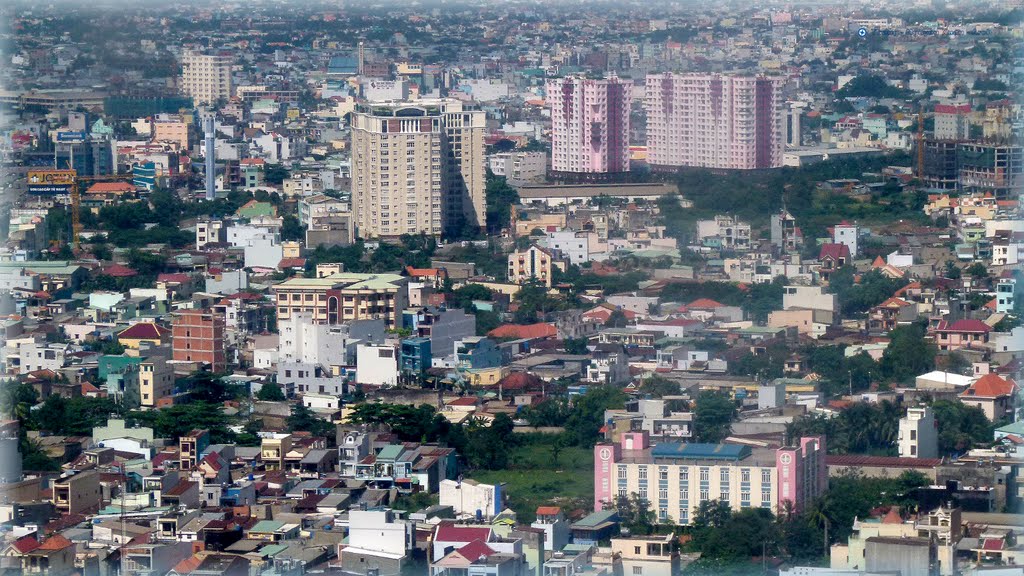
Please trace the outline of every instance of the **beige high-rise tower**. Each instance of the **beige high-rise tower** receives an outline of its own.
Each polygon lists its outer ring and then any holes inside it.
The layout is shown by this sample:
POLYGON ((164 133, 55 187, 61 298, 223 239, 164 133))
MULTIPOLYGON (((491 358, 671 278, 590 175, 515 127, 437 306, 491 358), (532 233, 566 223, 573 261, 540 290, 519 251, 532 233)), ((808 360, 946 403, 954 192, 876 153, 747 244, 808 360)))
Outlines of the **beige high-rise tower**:
POLYGON ((192 98, 195 104, 211 104, 220 99, 229 99, 232 95, 231 72, 232 61, 230 57, 213 54, 206 54, 197 51, 187 50, 182 54, 182 74, 180 82, 180 89, 183 94, 192 98))
POLYGON ((485 112, 470 109, 458 100, 444 99, 407 102, 390 102, 359 106, 352 117, 352 199, 359 235, 364 238, 396 237, 403 234, 458 235, 461 231, 481 228, 485 223, 485 157, 484 146, 485 112))

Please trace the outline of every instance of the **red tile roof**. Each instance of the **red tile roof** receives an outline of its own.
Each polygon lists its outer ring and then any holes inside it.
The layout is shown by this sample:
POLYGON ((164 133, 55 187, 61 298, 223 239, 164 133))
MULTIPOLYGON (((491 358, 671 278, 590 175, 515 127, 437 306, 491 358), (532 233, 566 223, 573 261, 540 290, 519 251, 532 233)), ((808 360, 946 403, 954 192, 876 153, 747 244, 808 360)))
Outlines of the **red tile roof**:
POLYGON ((162 273, 158 275, 157 280, 159 282, 186 283, 190 281, 191 277, 190 275, 182 273, 162 273))
POLYGON ((556 515, 561 512, 561 508, 557 506, 542 506, 537 508, 536 513, 537 516, 545 516, 556 515))
POLYGON ((849 260, 850 258, 850 253, 849 248, 846 244, 834 243, 826 243, 821 246, 819 256, 819 260, 823 260, 827 258, 837 261, 842 258, 849 260))
POLYGON ((1012 380, 1003 378, 997 374, 993 373, 989 373, 981 377, 960 394, 961 397, 994 398, 1011 395, 1017 390, 1017 384, 1012 380))
POLYGON ((911 458, 849 454, 837 455, 826 455, 826 465, 831 466, 854 467, 862 467, 866 466, 873 467, 900 468, 933 468, 942 463, 942 459, 911 458))
POLYGON ((957 332, 980 333, 987 333, 991 331, 991 327, 979 320, 973 319, 961 319, 951 324, 944 320, 939 322, 936 331, 943 332, 957 332))
POLYGON ((134 185, 126 182, 98 182, 89 187, 86 191, 87 194, 92 193, 119 193, 134 192, 136 189, 134 185))
POLYGON ((304 267, 306 260, 303 258, 283 258, 278 264, 278 269, 293 268, 297 268, 304 267))
POLYGON ((478 402, 477 398, 468 396, 458 398, 446 403, 450 406, 476 406, 478 402))
POLYGON ((475 540, 458 549, 457 553, 472 563, 482 558, 486 558, 494 554, 496 552, 480 540, 475 540))
POLYGON ((541 389, 545 384, 543 380, 536 376, 525 372, 512 372, 500 380, 495 386, 499 386, 504 391, 525 390, 532 389, 541 389))
POLYGON ((1003 539, 997 538, 988 538, 983 541, 982 549, 992 551, 1001 550, 1004 548, 1005 542, 1003 539))
POLYGON ((687 309, 706 310, 711 310, 725 306, 718 302, 708 298, 699 298, 686 305, 687 309))
POLYGON ((61 550, 74 545, 70 540, 58 534, 52 536, 41 543, 39 547, 40 550, 46 550, 50 551, 57 550, 61 550))
POLYGON ((20 554, 26 554, 40 547, 39 541, 32 535, 28 535, 18 539, 19 540, 14 541, 13 546, 20 554))
POLYGON ((117 264, 114 264, 101 271, 101 274, 113 277, 132 277, 137 275, 137 271, 131 268, 117 264))
POLYGON ((557 335, 557 331, 554 325, 549 323, 536 323, 538 324, 525 325, 506 324, 498 327, 488 332, 488 336, 498 338, 540 338, 553 337, 557 335))

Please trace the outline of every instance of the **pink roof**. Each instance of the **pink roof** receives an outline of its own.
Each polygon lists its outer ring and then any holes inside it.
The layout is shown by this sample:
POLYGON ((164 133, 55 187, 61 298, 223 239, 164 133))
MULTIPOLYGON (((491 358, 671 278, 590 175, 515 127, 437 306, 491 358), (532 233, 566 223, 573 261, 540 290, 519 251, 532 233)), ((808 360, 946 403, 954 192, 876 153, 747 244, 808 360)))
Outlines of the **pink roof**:
POLYGON ((469 543, 475 540, 487 541, 490 537, 491 533, 491 528, 485 528, 457 526, 446 523, 438 524, 434 540, 444 542, 462 542, 469 543))
POLYGON ((967 114, 971 113, 971 108, 969 104, 958 105, 938 104, 934 108, 934 112, 938 114, 967 114))

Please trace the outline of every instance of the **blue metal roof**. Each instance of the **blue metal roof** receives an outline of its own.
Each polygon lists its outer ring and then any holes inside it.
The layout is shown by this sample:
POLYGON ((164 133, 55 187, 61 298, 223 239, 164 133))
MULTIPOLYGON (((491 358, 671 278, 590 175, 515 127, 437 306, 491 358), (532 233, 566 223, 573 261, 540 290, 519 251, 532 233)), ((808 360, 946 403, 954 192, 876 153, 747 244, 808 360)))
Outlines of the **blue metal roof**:
POLYGON ((726 444, 687 443, 661 443, 652 447, 652 454, 653 458, 708 460, 741 460, 752 454, 749 446, 726 444))

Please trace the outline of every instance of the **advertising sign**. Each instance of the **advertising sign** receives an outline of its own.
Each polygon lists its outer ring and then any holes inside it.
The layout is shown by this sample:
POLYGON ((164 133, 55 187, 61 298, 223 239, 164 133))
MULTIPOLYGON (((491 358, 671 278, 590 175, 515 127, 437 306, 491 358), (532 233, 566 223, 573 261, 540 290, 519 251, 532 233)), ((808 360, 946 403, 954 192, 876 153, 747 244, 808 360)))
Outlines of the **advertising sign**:
POLYGON ((29 194, 69 194, 76 177, 76 170, 32 170, 27 173, 28 187, 29 194))
POLYGON ((86 138, 86 132, 82 131, 64 131, 57 133, 57 141, 63 143, 83 142, 86 138))

